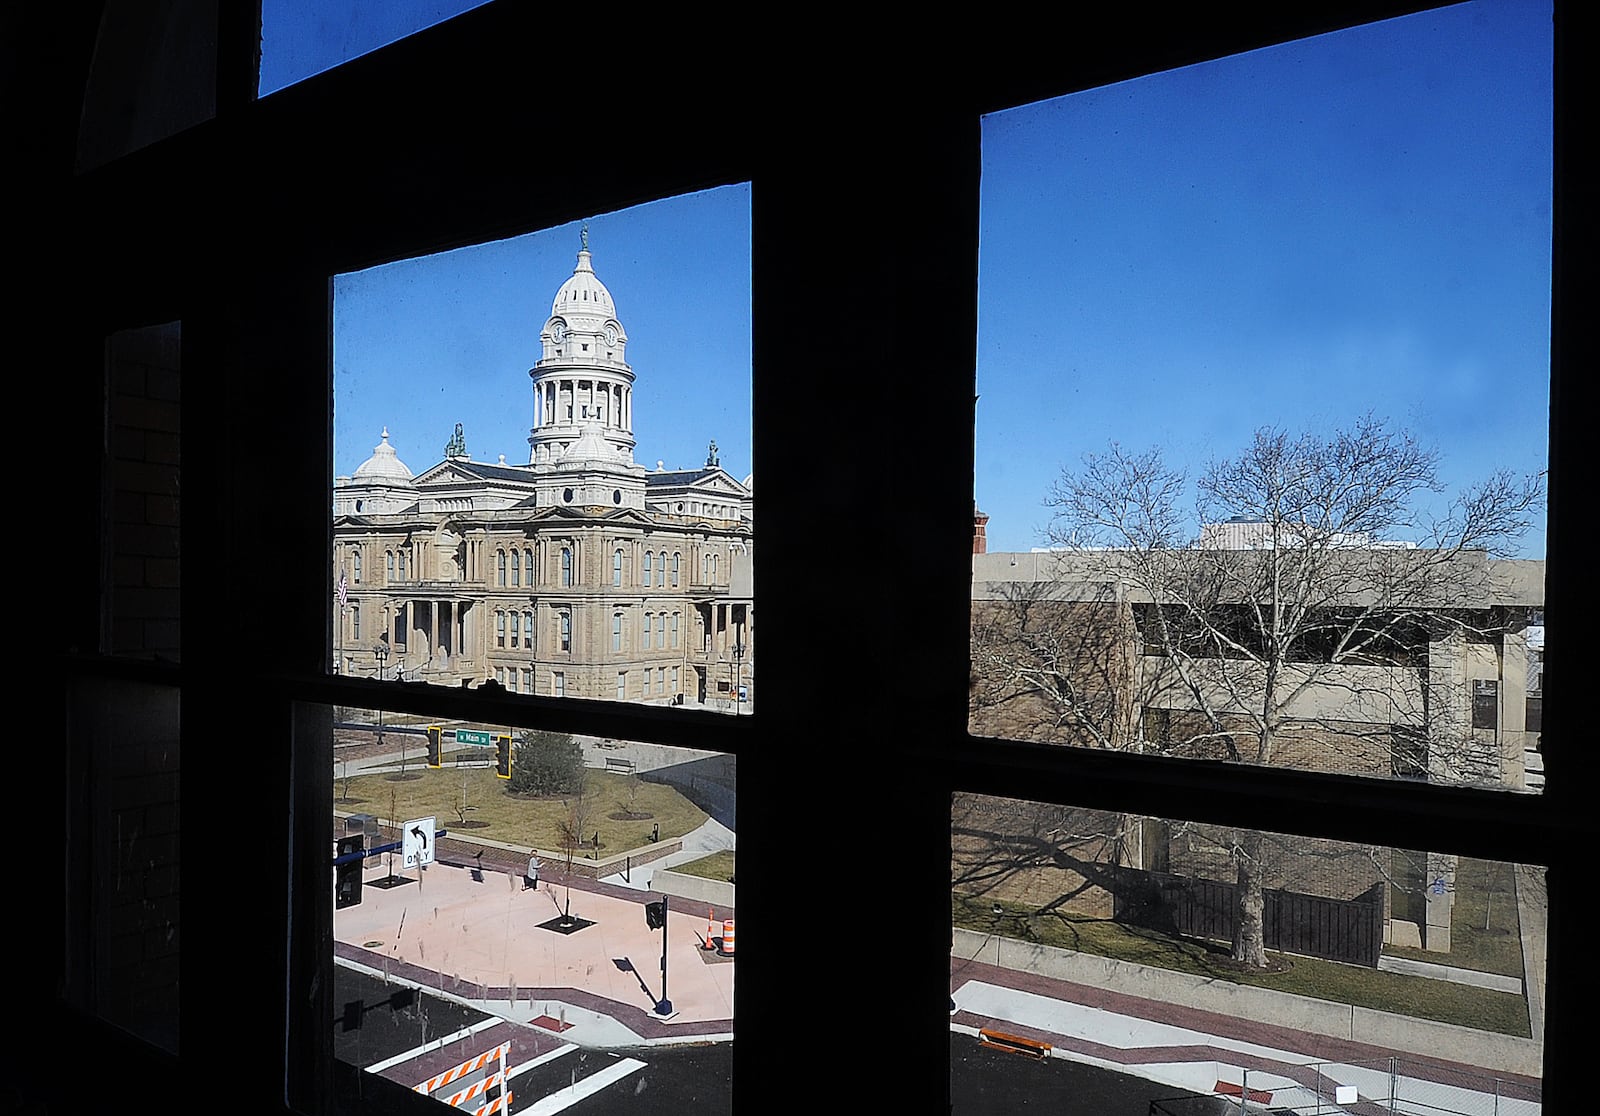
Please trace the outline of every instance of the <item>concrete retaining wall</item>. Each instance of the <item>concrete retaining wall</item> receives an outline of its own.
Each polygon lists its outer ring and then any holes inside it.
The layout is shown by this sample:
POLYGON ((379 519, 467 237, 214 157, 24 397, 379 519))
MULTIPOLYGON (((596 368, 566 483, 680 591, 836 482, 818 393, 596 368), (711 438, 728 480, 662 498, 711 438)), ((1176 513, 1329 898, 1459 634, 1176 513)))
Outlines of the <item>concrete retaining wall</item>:
POLYGON ((1539 1077, 1543 1074, 1541 1042, 1258 988, 958 929, 954 930, 953 955, 1003 967, 1240 1018, 1255 1019, 1306 1032, 1351 1040, 1403 1053, 1442 1056, 1490 1071, 1539 1077))
POLYGON ((653 891, 676 898, 681 898, 696 903, 726 908, 735 908, 735 884, 679 873, 666 869, 657 869, 652 873, 650 886, 653 891))

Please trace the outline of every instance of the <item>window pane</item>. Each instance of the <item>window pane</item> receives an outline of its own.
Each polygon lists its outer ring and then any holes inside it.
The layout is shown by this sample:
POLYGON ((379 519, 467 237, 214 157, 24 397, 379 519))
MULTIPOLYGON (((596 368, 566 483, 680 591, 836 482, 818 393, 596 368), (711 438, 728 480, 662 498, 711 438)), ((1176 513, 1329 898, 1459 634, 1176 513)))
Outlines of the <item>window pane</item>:
POLYGON ((67 999, 171 1052, 179 1051, 180 867, 179 853, 180 697, 177 688, 120 681, 82 680, 72 685, 69 698, 70 824, 74 839, 68 846, 69 924, 67 999))
MULTIPOLYGON (((614 700, 617 673, 685 670, 694 678, 682 703, 736 712, 732 683, 737 675, 749 709, 754 690, 750 405, 749 189, 728 187, 598 217, 586 223, 336 277, 334 286, 335 448, 333 591, 338 599, 334 670, 375 676, 379 643, 386 642, 389 677, 456 687, 528 668, 546 686, 559 661, 565 696, 614 700), (413 554, 409 581, 382 584, 383 554, 402 547, 413 554), (704 637, 691 643, 667 640, 666 611, 694 616, 704 637), (665 586, 663 542, 689 558, 688 576, 665 586), (712 519, 679 511, 689 498, 715 494, 722 512, 712 519), (367 623, 364 636, 354 630, 356 608, 367 623)), ((677 697, 642 690, 636 681, 629 698, 666 704, 677 697)))
POLYGON ((180 576, 181 323, 173 323, 115 333, 106 341, 108 396, 105 477, 109 515, 107 547, 110 581, 102 597, 108 609, 106 649, 114 654, 177 660, 181 657, 180 576))
MULTIPOLYGON (((1173 1098, 1249 1090, 1252 1101, 1278 1112, 1359 1111, 1338 1089, 1354 1087, 1371 1111, 1537 1112, 1540 1098, 1543 966, 1546 911, 1542 868, 959 793, 952 804, 952 1026, 958 1050, 986 1029, 1017 1037, 1024 1050, 1046 1044, 1067 1061, 1084 1061, 1144 1080, 1112 1083, 1156 1112, 1201 1113, 1214 1110, 1173 1098)), ((986 1078, 981 1104, 956 1111, 1014 1111, 1016 1085, 986 1078)), ((953 1091, 973 1094, 986 1067, 964 1055, 953 1060, 953 1091)), ((1057 1090, 1079 1072, 1068 1064, 1028 1089, 1057 1090)))
POLYGON ((308 3, 303 0, 262 0, 261 13, 262 30, 259 95, 264 96, 484 4, 485 0, 388 0, 380 5, 356 0, 308 3))
MULTIPOLYGON (((334 761, 335 834, 357 867, 333 868, 336 1005, 333 1035, 336 1056, 412 1088, 504 1043, 516 1111, 577 1082, 604 1095, 680 1089, 691 1085, 700 1094, 694 1110, 731 1111, 729 1060, 733 1030, 736 768, 734 757, 675 748, 345 710, 336 714, 334 761), (497 777, 497 740, 514 737, 510 779, 497 777), (665 936, 647 920, 646 905, 666 902, 665 936), (439 737, 439 767, 429 767, 429 729, 439 737), (659 964, 666 948, 665 988, 659 964), (442 1049, 434 1038, 455 1035, 442 1049)), ((429 1093, 440 1100, 474 1083, 471 1073, 429 1093)))
POLYGON ((215 117, 217 100, 218 5, 212 0, 194 0, 190 2, 158 5, 110 4, 102 5, 92 64, 85 89, 77 140, 76 169, 83 173, 215 117))
POLYGON ((1537 734, 1526 726, 1542 653, 1550 311, 1552 26, 1550 6, 1485 0, 1304 40, 985 117, 971 727, 978 733, 1068 744, 1528 790, 1543 786, 1537 734))

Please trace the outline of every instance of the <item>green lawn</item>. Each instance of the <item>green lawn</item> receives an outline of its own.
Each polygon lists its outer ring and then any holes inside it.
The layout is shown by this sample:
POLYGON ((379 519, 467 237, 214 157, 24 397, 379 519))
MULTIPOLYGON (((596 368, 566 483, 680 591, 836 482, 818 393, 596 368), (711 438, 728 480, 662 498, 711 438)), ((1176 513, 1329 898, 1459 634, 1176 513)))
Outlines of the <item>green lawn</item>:
POLYGON ((1000 915, 992 913, 993 902, 952 895, 952 918, 956 927, 1207 977, 1522 1037, 1529 1036, 1527 1008, 1522 996, 1310 958, 1272 954, 1289 965, 1283 972, 1254 973, 1233 968, 1224 946, 1121 925, 1105 920, 1052 915, 1040 917, 1032 907, 1002 903, 1000 915))
POLYGON ((1484 861, 1463 857, 1458 860, 1451 920, 1451 950, 1448 954, 1407 947, 1385 947, 1384 952, 1390 955, 1520 978, 1524 973, 1513 866, 1507 863, 1484 861))
MULTIPOLYGON (((434 816, 439 827, 459 834, 552 851, 562 848, 561 825, 572 815, 573 798, 537 798, 513 796, 491 768, 433 769, 414 763, 402 781, 384 773, 350 778, 349 799, 343 798, 345 780, 334 779, 335 809, 374 814, 385 820, 434 816), (468 810, 462 823, 463 783, 468 810)), ((662 840, 681 836, 700 826, 708 816, 670 786, 590 769, 586 776, 590 799, 582 836, 587 843, 597 829, 601 837, 601 856, 649 845, 654 826, 659 825, 662 840)), ((591 852, 586 843, 580 855, 591 852)))
POLYGON ((733 882, 735 873, 735 853, 731 850, 722 850, 688 863, 676 866, 671 870, 681 873, 718 881, 733 882))

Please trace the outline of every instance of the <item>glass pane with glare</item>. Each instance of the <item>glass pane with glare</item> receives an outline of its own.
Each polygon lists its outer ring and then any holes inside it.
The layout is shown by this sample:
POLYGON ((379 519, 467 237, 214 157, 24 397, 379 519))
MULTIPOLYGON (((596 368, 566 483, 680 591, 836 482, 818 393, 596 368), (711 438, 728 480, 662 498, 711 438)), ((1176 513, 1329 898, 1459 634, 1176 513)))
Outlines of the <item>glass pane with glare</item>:
POLYGON ((694 750, 353 709, 335 709, 333 751, 334 833, 329 884, 334 888, 334 1051, 339 1058, 454 1106, 476 1108, 508 1090, 515 1110, 553 1111, 585 1095, 633 1097, 646 1088, 657 1105, 677 1099, 698 1111, 729 1112, 735 970, 736 762, 731 756, 694 750))
POLYGON ((614 700, 738 713, 752 712, 755 695, 751 441, 749 188, 734 186, 661 201, 552 230, 336 277, 334 287, 333 672, 445 686, 485 686, 511 694, 614 700))
POLYGON ((1064 1111, 1120 1110, 1200 1116, 1225 1097, 1261 1112, 1536 1112, 1540 1110, 1546 904, 1543 868, 1089 809, 958 793, 952 803, 952 1087, 958 1112, 1008 1112, 1044 1096, 1077 1097, 1064 1111), (1084 1095, 1102 1097, 1100 1108, 1075 1107, 1084 1095), (1019 1053, 1044 1065, 1024 1070, 1019 1053))
POLYGON ((66 1000, 176 1055, 180 1049, 181 907, 180 755, 181 697, 177 687, 92 677, 74 682, 68 690, 67 816, 74 839, 66 844, 60 868, 66 872, 69 938, 65 944, 66 974, 61 992, 66 1000))
POLYGON ((1544 786, 1540 748, 1549 390, 1552 130, 1551 6, 1482 0, 1252 52, 993 114, 984 118, 971 726, 977 733, 1061 744, 1533 791, 1544 786))

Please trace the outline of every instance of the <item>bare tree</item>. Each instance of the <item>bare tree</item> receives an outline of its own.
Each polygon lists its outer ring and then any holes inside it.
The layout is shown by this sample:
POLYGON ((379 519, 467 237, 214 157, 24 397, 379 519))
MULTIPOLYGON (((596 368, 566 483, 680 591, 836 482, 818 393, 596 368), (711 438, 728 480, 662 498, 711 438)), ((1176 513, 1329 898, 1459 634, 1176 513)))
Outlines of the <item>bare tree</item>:
MULTIPOLYGON (((1094 747, 1145 750, 1265 764, 1284 761, 1389 774, 1406 764, 1430 778, 1471 779, 1478 766, 1461 680, 1439 666, 1451 646, 1490 639, 1522 621, 1494 560, 1524 534, 1543 499, 1543 478, 1496 473, 1431 514, 1426 508, 1441 491, 1437 456, 1408 433, 1370 415, 1327 435, 1262 428, 1238 456, 1212 462, 1191 485, 1185 473, 1167 466, 1158 448, 1134 455, 1116 444, 1062 474, 1048 496, 1056 570, 1044 583, 995 589, 974 607, 973 706, 975 728, 1009 702, 1026 695, 1047 738, 1094 747)), ((1245 965, 1264 966, 1262 835, 1241 829, 1226 841, 1240 887, 1233 957, 1245 965)))
POLYGON ((952 891, 973 899, 986 896, 1024 904, 1036 919, 1057 919, 1070 927, 1069 916, 1110 917, 1110 896, 1125 894, 1133 878, 1118 872, 1139 840, 1138 817, 1079 807, 1065 807, 958 792, 951 800, 952 891))
MULTIPOLYGON (((573 856, 583 845, 593 819, 596 804, 590 778, 586 769, 579 772, 577 789, 562 801, 568 812, 566 817, 558 824, 562 847, 567 856, 569 873, 573 856)), ((595 846, 595 856, 599 855, 595 846)))

